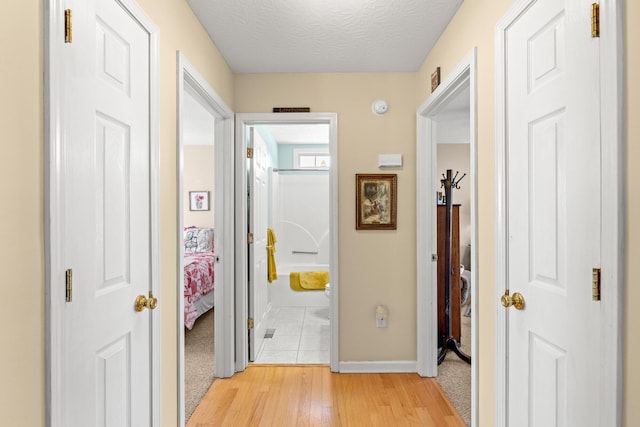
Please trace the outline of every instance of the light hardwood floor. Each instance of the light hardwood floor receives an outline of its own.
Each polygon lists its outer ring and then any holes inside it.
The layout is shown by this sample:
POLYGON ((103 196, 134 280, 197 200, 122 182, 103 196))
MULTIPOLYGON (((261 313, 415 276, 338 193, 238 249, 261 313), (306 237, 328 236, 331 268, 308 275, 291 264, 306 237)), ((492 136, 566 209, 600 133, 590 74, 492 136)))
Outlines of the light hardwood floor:
POLYGON ((216 379, 189 421, 186 427, 234 426, 437 426, 466 426, 463 421, 446 397, 435 379, 421 377, 416 374, 332 374, 327 365, 252 365, 244 371, 226 379, 216 379))

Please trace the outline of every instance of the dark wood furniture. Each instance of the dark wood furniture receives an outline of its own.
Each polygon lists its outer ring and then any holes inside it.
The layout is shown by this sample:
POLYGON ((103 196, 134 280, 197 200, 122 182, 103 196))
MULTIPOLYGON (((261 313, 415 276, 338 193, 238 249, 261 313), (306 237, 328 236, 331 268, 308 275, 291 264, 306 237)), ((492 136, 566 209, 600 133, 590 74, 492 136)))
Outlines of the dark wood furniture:
MULTIPOLYGON (((459 205, 454 207, 452 203, 452 189, 459 189, 459 182, 465 177, 465 173, 458 179, 459 171, 453 176, 452 170, 448 169, 441 180, 442 186, 445 190, 446 205, 443 210, 444 226, 437 228, 443 232, 438 232, 438 261, 440 261, 440 240, 443 235, 443 251, 442 274, 440 274, 440 262, 438 262, 438 277, 443 278, 442 283, 443 291, 439 294, 444 296, 439 299, 438 306, 442 299, 443 315, 442 329, 439 328, 439 346, 437 359, 438 365, 443 362, 447 354, 448 350, 452 350, 458 357, 467 363, 471 364, 471 357, 463 352, 460 347, 460 265, 459 242, 459 205)), ((438 223, 440 224, 440 213, 438 209, 438 223)))
MULTIPOLYGON (((461 332, 460 321, 460 300, 461 302, 460 287, 461 280, 460 275, 460 255, 459 232, 459 209, 460 205, 453 205, 452 210, 452 249, 451 308, 451 335, 455 340, 459 341, 461 332)), ((437 263, 438 303, 438 346, 442 348, 442 337, 446 334, 445 327, 445 263, 446 259, 445 254, 446 218, 447 205, 437 205, 437 253, 438 259, 437 263)))

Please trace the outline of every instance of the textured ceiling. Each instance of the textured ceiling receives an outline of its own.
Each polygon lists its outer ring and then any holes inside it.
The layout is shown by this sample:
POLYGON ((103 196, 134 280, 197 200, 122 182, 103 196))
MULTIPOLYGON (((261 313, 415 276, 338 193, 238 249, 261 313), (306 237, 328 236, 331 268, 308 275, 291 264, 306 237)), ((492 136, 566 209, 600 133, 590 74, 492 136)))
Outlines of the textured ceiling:
POLYGON ((273 124, 264 126, 271 134, 278 144, 329 144, 329 125, 325 124, 282 124, 278 125, 273 124))
POLYGON ((412 72, 418 69, 459 7, 463 0, 201 0, 187 0, 233 71, 239 73, 286 72, 412 72))

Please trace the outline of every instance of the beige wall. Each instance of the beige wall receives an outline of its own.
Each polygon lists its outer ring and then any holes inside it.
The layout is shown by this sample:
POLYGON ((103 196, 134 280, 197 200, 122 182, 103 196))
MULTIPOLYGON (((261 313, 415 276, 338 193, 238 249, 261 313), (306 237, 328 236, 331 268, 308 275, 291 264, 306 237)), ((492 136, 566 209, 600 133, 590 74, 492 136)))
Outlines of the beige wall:
POLYGON ((275 106, 309 106, 312 112, 336 112, 338 116, 339 246, 340 290, 340 361, 392 360, 416 360, 416 350, 415 177, 415 73, 355 74, 244 74, 236 76, 236 112, 269 112, 275 106), (404 168, 390 172, 398 174, 398 208, 397 231, 355 231, 355 173, 381 173, 377 166, 378 153, 402 153, 404 157, 404 168), (389 307, 389 327, 381 330, 375 327, 375 306, 381 303, 389 307), (386 99, 389 105, 389 112, 383 116, 375 116, 371 110, 371 103, 378 98, 386 99))
MULTIPOLYGON (((45 351, 44 222, 43 157, 44 149, 43 126, 43 13, 41 1, 11 2, 4 1, 0 7, 1 16, 13 16, 3 26, 0 47, 4 60, 0 61, 0 81, 3 87, 0 102, 0 117, 3 145, 0 161, 0 198, 2 205, 0 217, 0 270, 5 275, 0 282, 0 324, 2 328, 2 349, 0 353, 0 426, 43 426, 45 418, 45 351)), ((177 424, 176 345, 176 230, 176 51, 180 49, 229 106, 233 109, 234 76, 184 0, 137 0, 160 30, 160 91, 161 247, 161 278, 163 310, 162 315, 162 418, 165 426, 177 424)))
POLYGON ((0 283, 0 322, 2 345, 0 352, 0 425, 40 426, 44 421, 44 370, 45 326, 44 321, 43 176, 43 76, 41 33, 41 1, 3 2, 0 9, 1 16, 14 16, 5 23, 0 40, 0 50, 3 58, 0 62, 0 125, 2 144, 0 160, 0 271, 4 273, 0 283))
POLYGON ((183 169, 183 204, 184 210, 183 222, 184 226, 192 226, 214 228, 214 185, 215 181, 214 164, 214 145, 208 146, 184 146, 183 169), (189 196, 190 191, 209 191, 209 202, 210 210, 206 211, 190 211, 189 196))
POLYGON ((640 425, 640 406, 636 403, 640 402, 640 367, 636 360, 640 353, 640 335, 637 328, 640 323, 640 312, 637 304, 640 299, 640 288, 637 284, 637 279, 640 275, 640 212, 640 192, 638 188, 640 181, 640 128, 640 84, 637 77, 640 76, 640 50, 637 45, 640 40, 640 29, 637 24, 640 14, 640 1, 627 1, 625 19, 625 56, 626 112, 626 133, 627 137, 626 150, 626 215, 627 255, 626 262, 627 268, 626 275, 627 279, 624 329, 625 351, 624 376, 625 380, 624 393, 624 425, 628 427, 640 425))

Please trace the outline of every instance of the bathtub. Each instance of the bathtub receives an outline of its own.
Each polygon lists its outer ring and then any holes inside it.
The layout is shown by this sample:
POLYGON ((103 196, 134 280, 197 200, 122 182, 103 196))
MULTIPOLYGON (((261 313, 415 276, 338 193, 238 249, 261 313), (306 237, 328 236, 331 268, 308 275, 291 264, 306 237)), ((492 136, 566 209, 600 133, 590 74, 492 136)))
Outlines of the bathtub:
POLYGON ((329 271, 329 265, 309 264, 285 264, 283 263, 276 266, 278 275, 278 279, 269 284, 270 304, 273 307, 299 306, 310 307, 329 307, 329 300, 324 294, 324 290, 299 291, 295 291, 290 288, 289 275, 290 272, 312 271, 321 270, 329 271))

